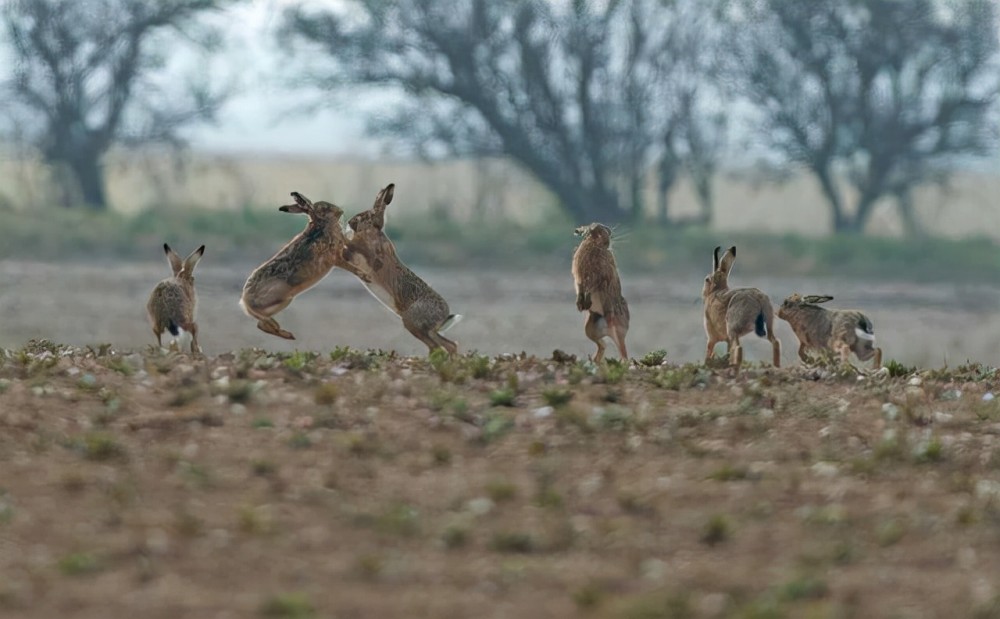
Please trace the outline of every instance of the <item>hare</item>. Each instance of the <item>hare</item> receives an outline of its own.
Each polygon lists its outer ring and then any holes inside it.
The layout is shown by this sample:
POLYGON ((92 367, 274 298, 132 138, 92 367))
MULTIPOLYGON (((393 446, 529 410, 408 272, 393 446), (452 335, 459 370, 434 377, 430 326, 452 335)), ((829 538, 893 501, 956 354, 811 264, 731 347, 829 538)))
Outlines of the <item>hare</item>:
POLYGON ((833 296, 807 296, 803 297, 796 293, 786 298, 778 311, 778 317, 788 322, 799 341, 798 355, 803 362, 808 362, 807 349, 831 350, 838 354, 843 363, 847 363, 852 351, 863 362, 874 358, 873 368, 880 368, 882 364, 882 350, 875 346, 873 323, 864 313, 856 310, 839 310, 822 308, 818 305, 832 300, 833 296))
POLYGON ((739 339, 751 331, 769 340, 772 346, 774 367, 780 367, 781 342, 775 337, 773 326, 774 312, 769 297, 757 288, 745 288, 729 289, 728 278, 736 258, 736 246, 726 250, 720 261, 719 253, 721 246, 714 249, 713 270, 705 279, 702 294, 704 305, 704 324, 707 337, 706 364, 713 357, 715 345, 723 341, 727 342, 729 362, 738 372, 743 360, 743 353, 739 339))
POLYGON ((463 317, 458 314, 451 314, 447 302, 422 279, 402 263, 391 240, 384 233, 386 206, 391 203, 394 193, 394 184, 389 184, 378 193, 371 209, 357 214, 349 220, 350 235, 343 252, 344 259, 360 272, 370 273, 370 278, 363 283, 376 299, 401 318, 405 328, 431 350, 442 348, 451 355, 457 354, 457 343, 440 334, 453 326, 463 317))
POLYGON ((159 282, 152 292, 147 303, 147 313, 158 345, 162 347, 162 335, 166 330, 175 338, 179 337, 182 331, 191 334, 191 353, 197 355, 201 352, 197 337, 198 329, 195 319, 197 300, 193 272, 195 267, 203 255, 206 246, 201 246, 183 260, 172 250, 168 244, 164 243, 163 248, 171 268, 172 276, 159 282))
POLYGON ((247 315, 258 320, 257 327, 266 333, 292 340, 294 335, 280 326, 273 316, 288 306, 296 296, 312 287, 327 275, 335 265, 344 268, 364 281, 369 275, 345 261, 342 256, 347 240, 341 223, 342 209, 334 204, 321 201, 314 203, 298 192, 291 192, 295 204, 278 207, 281 212, 306 214, 309 218, 307 226, 272 257, 252 272, 245 283, 239 304, 247 315))
POLYGON ((628 359, 625 339, 629 326, 630 315, 628 305, 622 294, 620 281, 615 259, 611 247, 611 229, 602 224, 594 223, 574 229, 575 234, 583 237, 573 256, 572 271, 577 294, 576 301, 577 309, 582 312, 586 311, 585 333, 597 346, 597 352, 592 360, 600 364, 605 352, 604 338, 610 337, 617 347, 621 359, 628 359))

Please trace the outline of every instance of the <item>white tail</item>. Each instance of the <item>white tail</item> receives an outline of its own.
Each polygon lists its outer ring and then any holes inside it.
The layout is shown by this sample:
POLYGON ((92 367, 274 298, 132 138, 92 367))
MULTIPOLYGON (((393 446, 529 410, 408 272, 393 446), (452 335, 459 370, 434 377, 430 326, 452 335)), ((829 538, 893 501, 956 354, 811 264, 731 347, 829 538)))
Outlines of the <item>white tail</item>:
POLYGON ((439 334, 445 332, 457 324, 463 319, 463 315, 459 314, 452 314, 438 329, 439 334))

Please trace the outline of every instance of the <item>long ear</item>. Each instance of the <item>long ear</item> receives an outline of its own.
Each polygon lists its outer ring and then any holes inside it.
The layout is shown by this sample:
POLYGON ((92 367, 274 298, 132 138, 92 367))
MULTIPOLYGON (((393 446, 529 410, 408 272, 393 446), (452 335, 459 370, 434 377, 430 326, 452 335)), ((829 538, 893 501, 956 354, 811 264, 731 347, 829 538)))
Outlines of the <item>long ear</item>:
POLYGON ((734 245, 724 253, 720 262, 719 268, 728 275, 732 268, 736 258, 736 248, 734 245))
POLYGON ((719 253, 721 249, 721 246, 717 246, 714 250, 713 257, 713 271, 718 270, 719 266, 719 253))
POLYGON ((833 300, 834 297, 827 295, 809 295, 802 298, 805 303, 814 304, 818 304, 825 303, 829 301, 833 300))
POLYGON ((372 222, 377 229, 383 229, 385 224, 385 214, 387 205, 390 204, 394 195, 394 183, 390 183, 378 193, 374 204, 372 208, 373 213, 372 222))
POLYGON ((279 207, 279 211, 291 213, 298 213, 311 214, 313 209, 313 205, 311 201, 303 195, 298 192, 292 191, 291 195, 297 204, 287 205, 279 207))
POLYGON ((163 248, 171 268, 173 275, 177 275, 183 268, 183 264, 180 256, 173 251, 167 243, 164 243, 163 248))
POLYGON ((183 267, 187 273, 192 273, 195 267, 198 263, 203 255, 206 247, 203 245, 194 251, 184 260, 183 267))

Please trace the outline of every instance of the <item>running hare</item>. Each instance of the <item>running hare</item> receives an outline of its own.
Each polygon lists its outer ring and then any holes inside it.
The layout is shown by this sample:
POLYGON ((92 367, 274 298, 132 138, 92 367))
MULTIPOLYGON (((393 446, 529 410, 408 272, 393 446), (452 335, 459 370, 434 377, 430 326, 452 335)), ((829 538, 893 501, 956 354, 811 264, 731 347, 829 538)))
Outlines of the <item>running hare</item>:
POLYGON ((292 333, 281 328, 273 316, 288 306, 296 296, 319 283, 336 265, 349 271, 364 281, 369 276, 345 261, 342 256, 347 240, 341 224, 342 208, 330 203, 321 201, 314 203, 298 192, 291 192, 295 204, 278 207, 281 212, 306 214, 309 218, 307 226, 272 257, 252 272, 244 285, 240 305, 248 315, 258 320, 257 327, 267 333, 287 339, 296 339, 292 333))
POLYGON ((775 337, 773 327, 774 311, 768 296, 757 288, 745 288, 729 289, 728 278, 736 258, 736 246, 726 250, 720 261, 719 253, 721 246, 714 249, 713 270, 705 279, 702 294, 704 305, 704 324, 707 337, 706 363, 712 359, 716 344, 725 340, 728 346, 729 362, 738 372, 743 360, 743 351, 738 339, 754 330, 759 337, 766 337, 772 345, 774 367, 780 367, 780 341, 775 337))
POLYGON ((343 258, 361 272, 369 273, 370 277, 364 284, 376 299, 400 317, 405 328, 431 350, 442 348, 450 354, 457 354, 457 343, 440 334, 461 320, 461 315, 450 313, 448 303, 422 279, 401 262, 391 241, 384 232, 386 206, 391 203, 394 193, 394 184, 389 184, 378 193, 372 208, 356 215, 349 220, 351 235, 343 253, 343 258))
POLYGON ((579 311, 587 311, 584 334, 597 344, 597 352, 593 359, 597 364, 602 360, 605 352, 604 338, 610 337, 617 347, 621 359, 628 359, 625 340, 629 325, 630 316, 627 302, 623 296, 615 259, 611 249, 611 229, 602 224, 594 223, 574 229, 576 234, 583 237, 573 256, 572 272, 577 293, 576 304, 579 311))
POLYGON ((882 350, 875 346, 873 323, 864 313, 856 310, 839 310, 822 308, 819 304, 833 300, 832 296, 807 296, 803 297, 796 293, 786 298, 778 311, 778 317, 788 322, 799 341, 798 355, 803 362, 808 362, 807 349, 831 350, 838 354, 843 363, 847 363, 852 351, 862 362, 874 359, 873 368, 881 368, 882 350))
POLYGON ((162 335, 166 330, 175 338, 179 337, 182 331, 191 334, 191 352, 198 355, 201 351, 197 338, 198 329, 195 319, 197 300, 193 271, 205 251, 204 244, 183 260, 165 242, 163 248, 171 268, 172 276, 159 282, 152 292, 147 303, 147 312, 153 332, 157 339, 158 345, 162 347, 162 335))

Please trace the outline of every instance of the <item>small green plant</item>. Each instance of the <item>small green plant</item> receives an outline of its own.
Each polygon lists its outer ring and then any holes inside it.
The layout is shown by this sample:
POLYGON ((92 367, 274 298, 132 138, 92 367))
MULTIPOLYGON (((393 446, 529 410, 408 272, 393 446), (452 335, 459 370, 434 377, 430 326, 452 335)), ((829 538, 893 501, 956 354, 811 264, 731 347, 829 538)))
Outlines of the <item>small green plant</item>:
POLYGON ((659 349, 648 353, 639 360, 639 364, 646 367, 654 367, 662 365, 667 356, 667 350, 659 349))
POLYGON ((260 609, 260 616, 276 619, 310 619, 315 616, 316 610, 306 594, 302 593, 286 593, 274 595, 262 603, 260 609))
POLYGON ((506 413, 498 411, 488 414, 482 427, 481 436, 482 442, 489 444, 503 437, 514 428, 514 421, 506 413))
POLYGON ((238 515, 238 522, 240 531, 247 535, 267 535, 275 530, 273 519, 268 510, 260 507, 256 508, 246 505, 240 508, 238 515))
POLYGON ((490 543, 490 548, 496 552, 525 554, 534 552, 538 549, 537 543, 532 535, 526 532, 507 531, 494 533, 490 543))
POLYGON ((741 466, 736 466, 726 463, 714 471, 709 475, 709 479, 722 482, 741 480, 747 479, 749 475, 749 470, 741 466))
POLYGON ((629 367, 628 361, 615 359, 607 359, 601 369, 600 374, 602 381, 608 384, 617 384, 621 382, 627 374, 629 367))
POLYGON ((802 575, 785 583, 780 589, 779 596, 783 599, 791 602, 810 599, 819 599, 827 596, 829 592, 829 588, 826 582, 822 579, 818 577, 810 575, 802 575))
POLYGON ((566 389, 552 387, 545 389, 541 393, 544 402, 548 405, 556 408, 564 405, 570 402, 575 394, 571 391, 566 389))
POLYGON ((295 351, 283 359, 282 363, 284 367, 294 372, 300 373, 306 370, 318 356, 316 352, 294 350, 295 351))
POLYGON ((486 356, 474 354, 468 358, 468 364, 470 372, 473 378, 478 379, 484 379, 490 376, 492 360, 486 356))
POLYGON ((456 525, 449 525, 444 531, 442 535, 442 542, 446 548, 451 549, 461 548, 467 545, 469 538, 469 531, 467 527, 456 525))
POLYGON ((928 442, 920 447, 916 456, 917 462, 924 463, 941 462, 944 458, 943 444, 937 436, 932 436, 928 442))
POLYGON ((916 372, 916 367, 907 366, 893 359, 889 359, 884 365, 887 372, 890 377, 904 377, 916 372))
POLYGON ((415 537, 420 531, 419 513, 413 506, 402 502, 397 502, 389 506, 376 520, 376 528, 383 533, 403 537, 415 537))
POLYGON ((90 460, 102 462, 114 460, 123 460, 127 458, 127 451, 123 445, 112 435, 104 433, 88 433, 83 437, 81 446, 85 458, 90 460))
POLYGON ((700 541, 709 546, 715 546, 728 540, 731 536, 732 528, 728 518, 720 513, 711 517, 704 526, 700 537, 700 541))
POLYGON ((452 461, 452 452, 447 447, 440 445, 434 445, 431 450, 433 462, 437 465, 442 466, 448 466, 452 461))
POLYGON ((488 496, 496 503, 500 503, 513 500, 517 495, 517 486, 508 480, 502 479, 499 479, 489 482, 486 488, 488 496))
POLYGON ((106 367, 127 377, 133 375, 135 372, 135 368, 123 358, 119 356, 112 356, 105 363, 106 367))
POLYGON ((572 597, 574 602, 579 609, 584 610, 590 610, 599 606, 603 601, 607 594, 606 590, 602 587, 595 583, 587 583, 573 592, 572 597))
POLYGON ((274 424, 272 420, 268 418, 264 417, 258 417, 252 422, 252 426, 254 429, 273 428, 274 424))
POLYGON ((489 395, 490 401, 493 406, 513 407, 515 404, 516 393, 513 389, 507 388, 501 388, 492 391, 489 395))
POLYGON ((876 539, 879 545, 885 547, 894 545, 900 541, 905 533, 905 527, 899 518, 892 518, 880 524, 876 532, 876 539))
POLYGON ((314 393, 314 400, 317 405, 324 406, 329 406, 334 404, 339 394, 339 390, 335 384, 327 382, 319 384, 314 393))
POLYGON ((304 432, 296 432, 288 439, 288 445, 294 449, 306 449, 312 446, 312 439, 304 432))
POLYGON ((58 561, 58 570, 65 575, 70 576, 77 576, 95 573, 101 569, 101 562, 95 555, 84 552, 69 554, 58 561))

